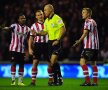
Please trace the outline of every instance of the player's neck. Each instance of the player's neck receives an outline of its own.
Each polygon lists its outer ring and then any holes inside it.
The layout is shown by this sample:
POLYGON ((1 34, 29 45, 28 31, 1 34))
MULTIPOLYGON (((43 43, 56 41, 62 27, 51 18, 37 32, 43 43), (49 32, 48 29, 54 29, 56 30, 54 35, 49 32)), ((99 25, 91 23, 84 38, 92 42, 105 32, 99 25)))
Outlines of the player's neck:
POLYGON ((41 24, 43 24, 44 20, 38 20, 37 22, 41 24))
POLYGON ((19 23, 20 26, 25 26, 25 24, 19 23))
POLYGON ((88 17, 84 20, 86 21, 92 17, 88 17))

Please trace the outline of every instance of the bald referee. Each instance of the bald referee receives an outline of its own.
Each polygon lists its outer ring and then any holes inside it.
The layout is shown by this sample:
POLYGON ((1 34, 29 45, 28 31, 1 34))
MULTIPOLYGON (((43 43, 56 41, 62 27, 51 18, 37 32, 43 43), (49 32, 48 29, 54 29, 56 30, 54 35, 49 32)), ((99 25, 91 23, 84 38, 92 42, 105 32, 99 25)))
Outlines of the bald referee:
POLYGON ((65 26, 61 17, 60 17, 56 14, 54 13, 54 9, 52 5, 51 4, 47 4, 46 6, 45 4, 44 10, 44 14, 45 12, 46 19, 44 23, 44 30, 38 33, 35 34, 38 35, 44 35, 48 34, 49 38, 48 36, 49 40, 48 42, 49 44, 49 52, 51 64, 52 68, 49 68, 48 73, 49 71, 49 78, 48 85, 51 86, 55 85, 59 86, 57 85, 62 85, 63 83, 61 72, 59 63, 57 62, 58 56, 61 50, 61 44, 60 42, 62 38, 63 37, 65 32, 66 32, 65 26))

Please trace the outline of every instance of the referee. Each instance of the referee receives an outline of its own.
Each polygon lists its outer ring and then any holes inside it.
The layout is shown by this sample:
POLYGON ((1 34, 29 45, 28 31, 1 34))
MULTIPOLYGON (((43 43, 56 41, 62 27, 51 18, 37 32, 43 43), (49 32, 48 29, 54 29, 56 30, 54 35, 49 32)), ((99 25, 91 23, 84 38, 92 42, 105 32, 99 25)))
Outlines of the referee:
POLYGON ((63 37, 65 32, 66 32, 65 26, 61 17, 60 17, 56 14, 54 12, 54 8, 51 4, 47 4, 46 6, 45 4, 44 11, 44 12, 46 19, 44 23, 44 30, 38 33, 35 34, 38 35, 44 35, 48 34, 49 51, 51 66, 52 66, 52 70, 49 71, 55 74, 51 75, 53 76, 54 80, 49 82, 48 83, 49 86, 58 85, 62 85, 63 83, 61 72, 59 63, 57 62, 58 56, 61 50, 61 44, 60 42, 62 38, 63 37))

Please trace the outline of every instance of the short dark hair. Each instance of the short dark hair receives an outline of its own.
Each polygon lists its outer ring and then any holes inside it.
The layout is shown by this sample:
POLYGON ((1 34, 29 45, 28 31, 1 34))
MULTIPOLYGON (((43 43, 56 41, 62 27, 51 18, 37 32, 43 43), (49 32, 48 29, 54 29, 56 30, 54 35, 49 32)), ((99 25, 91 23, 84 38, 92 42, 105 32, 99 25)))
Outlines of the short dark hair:
POLYGON ((17 15, 17 19, 18 21, 19 17, 24 15, 25 17, 25 14, 24 13, 20 13, 17 15))

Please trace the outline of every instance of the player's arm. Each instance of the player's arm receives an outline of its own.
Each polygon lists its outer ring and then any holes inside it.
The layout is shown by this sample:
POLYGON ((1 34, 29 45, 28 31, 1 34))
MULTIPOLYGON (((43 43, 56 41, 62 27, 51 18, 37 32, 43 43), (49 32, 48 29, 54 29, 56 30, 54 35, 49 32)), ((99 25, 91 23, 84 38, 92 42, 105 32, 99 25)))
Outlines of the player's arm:
POLYGON ((80 44, 87 35, 88 34, 88 30, 84 30, 82 35, 79 40, 76 40, 74 45, 73 43, 73 47, 74 47, 80 44))
POLYGON ((14 31, 14 28, 16 27, 2 27, 2 30, 9 31, 14 31))
POLYGON ((29 50, 29 54, 32 55, 33 55, 32 45, 33 43, 33 36, 30 36, 29 39, 28 44, 29 50))
POLYGON ((31 30, 32 34, 32 35, 37 36, 35 35, 39 36, 43 36, 48 34, 47 31, 41 30, 43 31, 37 32, 35 30, 31 30))
POLYGON ((36 33, 37 36, 44 36, 48 34, 47 25, 47 24, 48 23, 44 22, 44 29, 39 32, 36 33))
POLYGON ((43 36, 48 34, 48 32, 43 30, 37 33, 36 31, 36 35, 39 36, 43 36))

